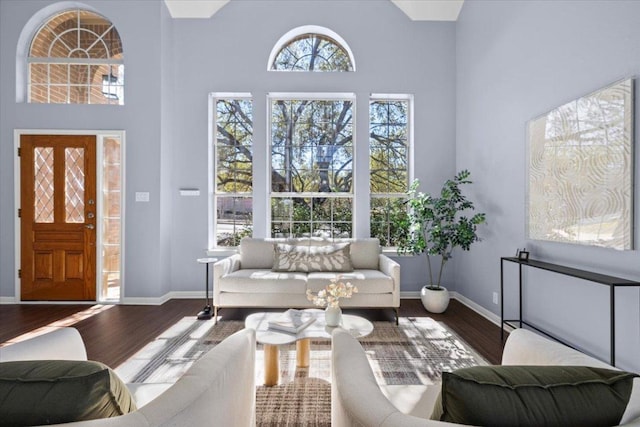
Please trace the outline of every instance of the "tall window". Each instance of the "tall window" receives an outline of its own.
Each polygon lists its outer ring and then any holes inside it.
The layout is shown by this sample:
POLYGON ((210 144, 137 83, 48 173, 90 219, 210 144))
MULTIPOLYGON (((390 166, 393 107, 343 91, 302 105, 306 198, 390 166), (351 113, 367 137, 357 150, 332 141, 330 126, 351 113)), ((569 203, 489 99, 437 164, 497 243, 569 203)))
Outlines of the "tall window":
POLYGON ((405 199, 410 177, 410 117, 411 99, 407 96, 393 96, 373 95, 370 101, 370 191, 371 195, 370 206, 371 210, 370 223, 371 236, 379 238, 383 246, 395 246, 395 237, 394 220, 406 215, 405 199))
POLYGON ((354 71, 355 67, 352 54, 348 46, 340 36, 327 28, 315 26, 303 26, 292 30, 283 36, 274 48, 270 56, 269 65, 269 70, 298 71, 317 71, 321 72, 342 71, 354 71))
POLYGON ((270 99, 271 159, 271 236, 278 237, 320 236, 330 238, 352 236, 353 224, 353 112, 354 100, 353 96, 322 97, 284 96, 273 95, 270 99))
POLYGON ((75 9, 58 14, 49 19, 37 32, 31 42, 28 60, 29 102, 36 103, 107 104, 124 105, 124 72, 123 51, 120 37, 114 25, 107 19, 93 12, 79 9, 75 9))
POLYGON ((252 234, 252 205, 253 175, 252 168, 253 164, 252 143, 253 131, 252 102, 249 94, 222 96, 212 95, 211 100, 211 109, 213 116, 213 164, 214 188, 212 201, 214 216, 213 221, 214 246, 237 246, 241 238, 252 234))

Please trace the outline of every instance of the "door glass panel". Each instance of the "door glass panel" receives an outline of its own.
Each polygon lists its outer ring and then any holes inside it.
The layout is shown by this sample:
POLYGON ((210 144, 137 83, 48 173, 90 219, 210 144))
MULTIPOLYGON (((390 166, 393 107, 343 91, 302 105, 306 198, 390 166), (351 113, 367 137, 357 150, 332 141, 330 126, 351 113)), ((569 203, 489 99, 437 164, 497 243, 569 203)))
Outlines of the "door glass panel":
POLYGON ((121 164, 121 139, 116 137, 105 137, 103 141, 102 194, 102 211, 103 215, 102 228, 102 300, 120 299, 121 271, 121 227, 122 223, 121 194, 122 175, 121 164))
POLYGON ((65 148, 65 210, 67 223, 81 223, 85 222, 84 215, 84 148, 65 148))
POLYGON ((34 218, 36 223, 54 223, 54 178, 53 169, 54 151, 52 147, 35 147, 34 152, 34 218))

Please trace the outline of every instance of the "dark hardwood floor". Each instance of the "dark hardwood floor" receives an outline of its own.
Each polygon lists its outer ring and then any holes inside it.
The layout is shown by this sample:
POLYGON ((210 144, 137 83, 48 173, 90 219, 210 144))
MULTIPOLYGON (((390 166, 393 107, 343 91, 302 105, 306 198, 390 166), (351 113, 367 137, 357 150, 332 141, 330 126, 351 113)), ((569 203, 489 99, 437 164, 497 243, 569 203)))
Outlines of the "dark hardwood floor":
MULTIPOLYGON (((184 316, 194 316, 203 306, 202 300, 171 300, 162 305, 153 306, 116 305, 112 306, 70 305, 0 305, 0 345, 22 335, 44 327, 72 326, 79 330, 87 348, 88 357, 114 367, 119 365, 184 316)), ((499 327, 456 300, 452 300, 446 312, 442 314, 432 314, 425 311, 419 299, 405 299, 401 301, 400 316, 409 317, 431 317, 447 325, 493 364, 500 363, 502 348, 499 327)), ((392 310, 353 310, 345 309, 345 313, 356 313, 364 316, 371 320, 394 320, 392 310)), ((223 309, 218 312, 223 320, 242 320, 248 314, 259 310, 239 309, 223 309)))

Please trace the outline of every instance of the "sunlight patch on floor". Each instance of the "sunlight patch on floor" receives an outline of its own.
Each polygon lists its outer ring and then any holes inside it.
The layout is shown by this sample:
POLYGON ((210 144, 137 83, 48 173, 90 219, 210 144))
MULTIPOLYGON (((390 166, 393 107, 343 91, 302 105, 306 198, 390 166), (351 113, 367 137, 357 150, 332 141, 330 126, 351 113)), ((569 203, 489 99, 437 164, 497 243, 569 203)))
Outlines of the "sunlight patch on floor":
POLYGON ((53 322, 49 324, 18 336, 0 344, 1 347, 26 340, 60 328, 72 326, 82 321, 107 310, 115 306, 113 305, 103 305, 97 304, 89 308, 75 313, 62 319, 53 322))

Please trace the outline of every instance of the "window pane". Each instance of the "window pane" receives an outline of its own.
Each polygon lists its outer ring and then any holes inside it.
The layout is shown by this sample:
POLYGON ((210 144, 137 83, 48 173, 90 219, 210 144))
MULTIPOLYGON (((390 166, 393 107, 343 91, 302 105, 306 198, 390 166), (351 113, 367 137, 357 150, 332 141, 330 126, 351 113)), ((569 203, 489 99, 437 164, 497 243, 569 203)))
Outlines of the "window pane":
POLYGON ((378 238, 383 246, 396 246, 397 223, 407 216, 404 195, 408 188, 409 174, 409 100, 377 100, 371 101, 369 113, 370 119, 370 189, 372 196, 370 203, 370 226, 371 236, 378 238))
POLYGON ((396 241, 397 231, 396 224, 406 218, 406 207, 404 198, 383 198, 373 197, 370 202, 371 215, 370 217, 371 237, 375 237, 379 239, 382 246, 392 247, 396 245, 396 241))
POLYGON ((253 186, 252 121, 252 100, 246 99, 217 98, 215 102, 214 155, 215 174, 214 183, 215 204, 216 208, 214 213, 215 235, 215 246, 237 246, 242 237, 252 235, 252 200, 251 195, 253 186))
POLYGON ((54 223, 54 176, 53 172, 54 162, 54 151, 52 147, 36 147, 34 150, 34 214, 35 222, 40 223, 54 223))
POLYGON ((104 137, 103 144, 102 205, 103 218, 102 225, 102 287, 101 294, 103 300, 118 300, 121 295, 121 279, 122 275, 121 252, 122 213, 121 208, 121 141, 119 137, 104 137))
POLYGON ((408 159, 409 155, 408 142, 408 101, 377 100, 370 103, 370 189, 373 194, 402 193, 406 191, 408 187, 409 172, 408 159))
POLYGON ((54 15, 33 37, 29 54, 30 58, 38 62, 37 67, 30 66, 29 89, 30 97, 28 102, 39 103, 115 104, 124 105, 123 91, 124 83, 124 64, 113 64, 115 59, 119 60, 123 58, 122 46, 118 32, 109 20, 93 12, 78 9, 54 15), (32 86, 39 84, 56 86, 50 88, 51 96, 45 96, 32 86), (92 61, 104 63, 96 65, 88 63, 92 61), (78 60, 87 60, 86 64, 78 63, 78 60))
MULTIPOLYGON (((340 221, 348 223, 348 227, 343 225, 337 230, 335 212, 337 198, 328 196, 335 193, 353 193, 353 159, 352 100, 273 100, 271 104, 272 170, 271 178, 272 200, 272 235, 280 235, 288 231, 291 236, 318 235, 330 237, 352 232, 351 217, 340 221), (279 213, 281 209, 276 194, 285 192, 296 193, 301 196, 290 199, 291 218, 289 226, 284 226, 286 219, 279 213), (317 197, 318 193, 328 195, 317 197)), ((351 216, 351 196, 349 197, 348 210, 351 216)))
POLYGON ((241 238, 252 235, 252 197, 216 197, 216 240, 217 246, 238 246, 241 238))
POLYGON ((65 222, 70 223, 84 223, 84 183, 85 177, 84 148, 65 148, 65 155, 65 222))
POLYGON ((276 57, 270 69, 274 70, 305 71, 353 71, 353 67, 347 52, 338 42, 327 36, 319 34, 305 34, 295 38, 284 45, 276 57))

